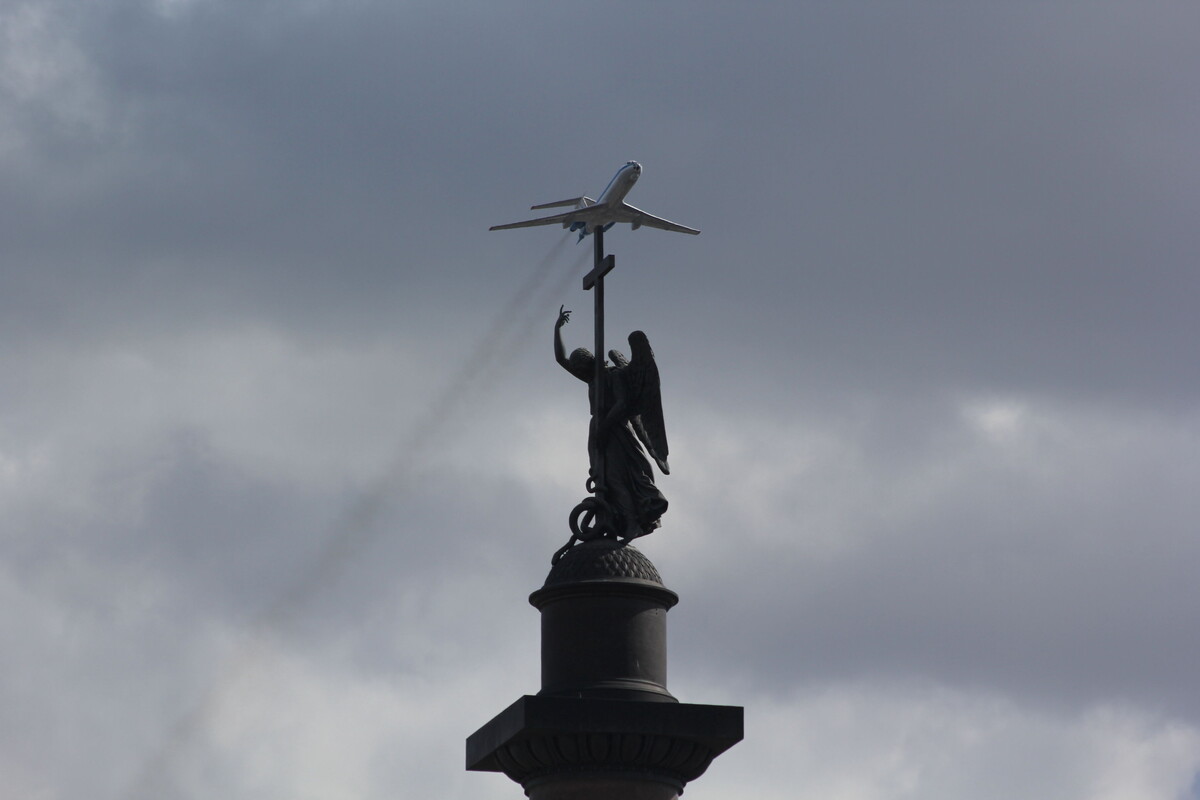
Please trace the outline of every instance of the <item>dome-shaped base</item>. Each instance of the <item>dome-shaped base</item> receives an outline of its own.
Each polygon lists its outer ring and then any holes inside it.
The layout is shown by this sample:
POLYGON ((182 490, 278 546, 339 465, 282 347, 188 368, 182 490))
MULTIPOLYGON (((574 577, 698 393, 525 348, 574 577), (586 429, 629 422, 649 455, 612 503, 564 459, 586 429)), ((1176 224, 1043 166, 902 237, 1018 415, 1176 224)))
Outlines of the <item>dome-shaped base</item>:
POLYGON ((545 587, 566 583, 595 580, 631 579, 645 581, 663 586, 662 579, 652 562, 634 546, 609 539, 596 539, 573 546, 552 567, 544 583, 545 587))

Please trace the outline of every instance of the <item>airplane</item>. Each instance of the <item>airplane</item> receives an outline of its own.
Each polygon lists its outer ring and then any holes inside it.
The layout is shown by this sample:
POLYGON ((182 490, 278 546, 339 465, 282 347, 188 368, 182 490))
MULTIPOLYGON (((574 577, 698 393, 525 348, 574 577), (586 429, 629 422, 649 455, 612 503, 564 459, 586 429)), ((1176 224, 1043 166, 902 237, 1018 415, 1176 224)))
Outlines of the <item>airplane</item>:
POLYGON ((643 211, 624 202, 624 198, 640 177, 643 168, 637 161, 630 161, 620 168, 597 200, 585 196, 532 206, 531 210, 570 206, 574 206, 574 210, 550 216, 508 224, 492 226, 490 231, 557 224, 572 231, 579 231, 578 241, 582 241, 584 237, 597 231, 606 231, 618 222, 628 222, 634 231, 643 225, 669 231, 692 234, 700 234, 698 230, 674 223, 643 211))

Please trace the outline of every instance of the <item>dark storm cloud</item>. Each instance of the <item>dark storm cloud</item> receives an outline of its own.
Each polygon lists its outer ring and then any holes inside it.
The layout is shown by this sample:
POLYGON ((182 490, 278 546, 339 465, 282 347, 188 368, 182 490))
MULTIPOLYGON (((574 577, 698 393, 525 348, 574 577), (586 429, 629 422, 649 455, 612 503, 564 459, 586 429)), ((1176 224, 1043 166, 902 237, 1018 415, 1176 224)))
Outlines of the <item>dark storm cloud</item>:
MULTIPOLYGON (((888 382, 953 382, 976 387, 1024 385, 1028 389, 1163 398, 1195 393, 1194 373, 1181 368, 1181 346, 1197 334, 1185 299, 1197 290, 1192 262, 1200 244, 1187 218, 1198 203, 1194 154, 1180 144, 1182 131, 1195 131, 1200 120, 1183 110, 1181 77, 1196 66, 1176 47, 1142 59, 1124 52, 1147 32, 1131 30, 1123 41, 1111 42, 1103 17, 1076 20, 986 11, 951 32, 896 11, 871 15, 856 30, 878 37, 879 48, 829 53, 822 73, 794 77, 797 85, 821 85, 827 102, 804 104, 798 96, 756 116, 752 130, 791 123, 795 135, 737 155, 729 171, 735 175, 771 174, 770 193, 713 192, 713 217, 735 223, 710 226, 707 243, 728 268, 713 278, 759 315, 755 333, 789 344, 801 358, 820 358, 888 382), (742 251, 751 230, 757 237, 750 259, 742 251), (1114 43, 1119 51, 1110 62, 1099 53, 1114 43), (1064 55, 1066 41, 1084 52, 1064 55)), ((854 379, 831 369, 813 379, 854 379)))
POLYGON ((331 13, 290 14, 277 7, 195 4, 164 16, 145 4, 123 3, 86 11, 79 41, 109 120, 98 135, 36 137, 33 151, 44 168, 8 185, 6 237, 14 257, 46 277, 15 284, 22 309, 74 299, 73 314, 138 313, 158 304, 185 307, 191 315, 269 313, 300 327, 308 317, 336 327, 346 315, 378 317, 418 296, 448 300, 474 280, 495 286, 494 243, 483 239, 484 223, 564 192, 597 191, 613 164, 633 154, 649 164, 638 201, 706 228, 702 246, 646 242, 646 263, 686 259, 687 273, 644 282, 662 315, 706 314, 705 297, 755 310, 757 324, 713 331, 743 348, 748 333, 853 369, 814 376, 838 382, 866 372, 885 381, 942 380, 1159 398, 1197 390, 1176 349, 1197 334, 1186 299, 1198 289, 1191 265, 1200 246, 1188 210, 1199 204, 1190 142, 1200 122, 1185 110, 1183 77, 1199 66, 1155 20, 1139 27, 1116 11, 1077 18, 1009 10, 955 10, 940 27, 909 11, 797 9, 754 15, 700 11, 685 23, 649 13, 634 26, 608 14, 584 32, 561 11, 517 18, 497 11, 413 13, 366 3, 331 13), (584 41, 602 57, 608 80, 574 82, 573 54, 584 41), (67 186, 35 206, 27 202, 58 183, 67 186), (711 292, 695 291, 697 266, 711 292))

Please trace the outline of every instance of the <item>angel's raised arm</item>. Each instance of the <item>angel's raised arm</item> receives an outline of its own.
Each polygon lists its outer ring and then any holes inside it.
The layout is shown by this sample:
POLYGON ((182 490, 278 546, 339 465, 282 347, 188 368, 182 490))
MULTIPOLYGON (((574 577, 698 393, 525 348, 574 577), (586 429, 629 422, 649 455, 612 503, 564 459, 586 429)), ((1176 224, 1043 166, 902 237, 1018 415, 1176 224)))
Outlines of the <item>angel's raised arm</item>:
POLYGON ((561 334, 561 328, 567 323, 572 312, 569 310, 564 310, 564 306, 560 306, 560 311, 555 325, 554 334, 554 350, 556 361, 565 369, 570 371, 569 361, 566 356, 561 334))

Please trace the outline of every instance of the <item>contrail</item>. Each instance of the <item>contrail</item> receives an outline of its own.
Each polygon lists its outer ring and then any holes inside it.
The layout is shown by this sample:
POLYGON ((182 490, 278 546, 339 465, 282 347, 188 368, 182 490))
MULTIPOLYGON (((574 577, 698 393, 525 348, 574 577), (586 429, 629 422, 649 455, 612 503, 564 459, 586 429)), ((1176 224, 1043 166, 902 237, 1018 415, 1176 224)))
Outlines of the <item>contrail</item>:
POLYGON ((184 753, 220 711, 236 682, 251 672, 267 653, 266 642, 302 611, 305 600, 310 600, 359 550, 380 534, 372 524, 384 503, 403 491, 422 453, 433 441, 440 440, 453 419, 465 409, 468 399, 479 398, 481 393, 466 391, 474 385, 492 382, 498 378, 497 354, 528 342, 540 323, 548 319, 542 307, 564 293, 592 252, 585 247, 572 265, 544 291, 571 236, 566 234, 529 273, 435 398, 414 419, 398 446, 393 462, 358 499, 341 512, 329 526, 320 551, 248 625, 243 645, 191 710, 181 715, 165 734, 161 746, 148 758, 125 792, 119 795, 127 800, 158 800, 172 795, 170 781, 184 753))

